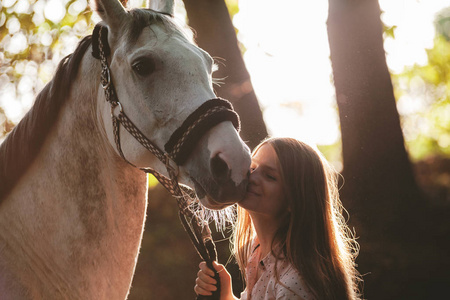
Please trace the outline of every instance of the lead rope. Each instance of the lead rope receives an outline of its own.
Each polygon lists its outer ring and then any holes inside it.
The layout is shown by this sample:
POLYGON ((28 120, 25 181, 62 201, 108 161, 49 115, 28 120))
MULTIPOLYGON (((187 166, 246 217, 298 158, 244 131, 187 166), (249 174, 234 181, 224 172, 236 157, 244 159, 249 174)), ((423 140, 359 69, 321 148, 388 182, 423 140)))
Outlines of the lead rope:
MULTIPOLYGON (((198 295, 197 300, 220 300, 220 279, 219 275, 212 265, 213 261, 217 260, 217 251, 207 222, 201 222, 198 216, 194 214, 188 205, 188 199, 196 198, 194 190, 184 186, 180 186, 177 179, 178 173, 178 166, 168 153, 161 150, 144 135, 133 123, 124 112, 121 104, 117 99, 117 97, 107 61, 107 57, 110 53, 107 41, 107 28, 97 24, 94 30, 93 35, 93 56, 100 59, 102 68, 101 77, 101 84, 105 92, 106 101, 111 105, 111 115, 113 127, 115 144, 121 157, 131 165, 137 167, 126 159, 121 148, 120 137, 120 124, 143 146, 165 164, 169 177, 163 175, 151 168, 139 168, 148 174, 152 174, 171 194, 176 199, 179 210, 179 217, 184 228, 188 234, 194 246, 202 260, 206 261, 209 268, 214 271, 214 277, 217 282, 217 290, 213 292, 213 296, 206 296, 198 295), (119 111, 116 117, 115 111, 119 108, 119 111)), ((213 124, 218 121, 217 115, 221 118, 229 118, 237 114, 233 111, 231 105, 223 104, 224 99, 213 99, 198 112, 194 112, 186 121, 193 118, 202 117, 208 121, 207 124, 213 124), (217 114, 212 119, 213 114, 217 114)), ((190 131, 178 133, 182 136, 175 139, 170 138, 171 145, 168 147, 175 149, 170 153, 174 153, 175 160, 182 161, 187 157, 185 151, 179 157, 180 149, 192 147, 191 145, 184 146, 183 142, 190 133, 190 131)), ((200 121, 196 122, 184 130, 194 130, 200 121)), ((233 124, 240 123, 233 118, 233 124)), ((187 126, 184 121, 182 128, 187 126)))

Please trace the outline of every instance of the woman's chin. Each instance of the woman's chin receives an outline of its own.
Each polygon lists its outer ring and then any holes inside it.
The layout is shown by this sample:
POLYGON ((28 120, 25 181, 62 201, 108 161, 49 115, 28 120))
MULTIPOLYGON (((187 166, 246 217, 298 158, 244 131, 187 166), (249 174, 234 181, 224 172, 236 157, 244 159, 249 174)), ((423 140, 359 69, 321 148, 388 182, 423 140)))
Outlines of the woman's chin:
POLYGON ((258 201, 256 195, 251 193, 247 193, 245 197, 240 201, 237 204, 241 207, 245 209, 252 210, 250 209, 254 208, 258 201))

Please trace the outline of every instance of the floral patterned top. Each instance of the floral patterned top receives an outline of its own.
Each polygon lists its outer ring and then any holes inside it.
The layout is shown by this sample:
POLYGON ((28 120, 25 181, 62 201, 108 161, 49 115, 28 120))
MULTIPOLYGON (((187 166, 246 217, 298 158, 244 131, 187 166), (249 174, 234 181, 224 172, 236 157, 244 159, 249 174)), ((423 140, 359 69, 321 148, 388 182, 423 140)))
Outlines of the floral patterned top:
POLYGON ((241 294, 241 300, 315 300, 315 298, 309 289, 305 284, 299 272, 285 259, 279 259, 275 265, 277 259, 270 253, 266 255, 263 259, 260 259, 260 250, 259 243, 255 239, 253 252, 250 257, 246 269, 246 277, 247 287, 241 294), (258 269, 262 272, 259 278, 257 278, 258 269), (277 272, 274 271, 276 266, 277 272), (276 276, 280 279, 277 281, 276 276))

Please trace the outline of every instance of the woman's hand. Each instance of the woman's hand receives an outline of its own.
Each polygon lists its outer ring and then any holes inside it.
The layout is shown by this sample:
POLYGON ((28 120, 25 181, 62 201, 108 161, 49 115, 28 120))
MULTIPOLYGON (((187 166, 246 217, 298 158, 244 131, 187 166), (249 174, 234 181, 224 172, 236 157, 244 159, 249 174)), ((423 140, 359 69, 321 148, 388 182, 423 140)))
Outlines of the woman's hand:
MULTIPOLYGON (((205 262, 201 262, 199 265, 200 270, 197 275, 196 284, 194 290, 198 295, 202 295, 207 296, 212 295, 213 291, 217 290, 216 286, 217 282, 214 278, 214 272, 208 268, 205 262)), ((220 300, 225 300, 238 299, 233 296, 232 288, 231 277, 224 266, 213 261, 213 265, 219 275, 221 283, 221 291, 220 300)))

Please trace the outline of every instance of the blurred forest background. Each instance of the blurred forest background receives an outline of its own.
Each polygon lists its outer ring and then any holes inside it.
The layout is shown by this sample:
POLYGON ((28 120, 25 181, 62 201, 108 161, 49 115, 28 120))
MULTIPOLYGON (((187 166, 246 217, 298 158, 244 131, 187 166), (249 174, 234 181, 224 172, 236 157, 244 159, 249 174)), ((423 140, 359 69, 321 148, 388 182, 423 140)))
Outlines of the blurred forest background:
MULTIPOLYGON (((450 129, 450 4, 435 15, 435 34, 433 43, 426 51, 426 62, 394 71, 388 68, 384 47, 387 41, 396 39, 396 25, 382 23, 383 12, 376 0, 358 1, 328 0, 327 28, 334 89, 334 111, 339 117, 336 126, 339 132, 337 141, 316 145, 342 173, 345 181, 341 190, 341 198, 350 215, 349 224, 356 232, 361 249, 357 262, 364 279, 364 299, 441 299, 450 285, 450 129)), ((78 40, 91 33, 97 19, 93 16, 86 0, 1 0, 0 24, 0 142, 33 104, 34 97, 52 77, 58 62, 73 51, 78 40)), ((215 87, 218 95, 232 101, 242 120, 242 136, 252 148, 268 134, 274 134, 273 123, 263 122, 271 106, 258 102, 258 90, 253 88, 243 57, 249 49, 236 37, 240 30, 233 26, 233 20, 242 7, 239 0, 186 0, 177 2, 177 17, 195 30, 195 40, 215 58, 219 68, 214 77, 223 78, 223 85, 215 87)), ((199 259, 179 221, 175 202, 167 192, 150 178, 148 214, 145 235, 129 299, 194 299, 193 287, 199 259)), ((230 232, 214 233, 218 245, 220 262, 226 264, 234 277, 236 294, 243 288, 236 265, 230 256, 228 238, 230 232)), ((309 28, 289 28, 291 39, 300 39, 309 28)), ((295 72, 288 79, 299 92, 308 81, 295 80, 295 72)), ((302 107, 302 99, 284 106, 302 107)), ((140 7, 144 1, 130 1, 129 6, 140 7)), ((283 74, 270 74, 279 78, 283 74)), ((263 0, 261 5, 271 5, 263 0)))

